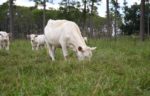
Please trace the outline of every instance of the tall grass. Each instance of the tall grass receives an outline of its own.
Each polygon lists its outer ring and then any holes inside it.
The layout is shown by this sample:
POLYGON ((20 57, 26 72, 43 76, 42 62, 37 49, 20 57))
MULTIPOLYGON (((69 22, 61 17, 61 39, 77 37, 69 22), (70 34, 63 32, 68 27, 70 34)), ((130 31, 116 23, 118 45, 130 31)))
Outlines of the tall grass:
POLYGON ((148 40, 144 42, 140 42, 140 41, 129 38, 120 38, 116 40, 89 40, 88 45, 91 46, 95 46, 98 48, 93 52, 93 56, 91 61, 83 61, 79 62, 73 52, 69 52, 69 56, 70 56, 69 60, 65 61, 62 54, 61 49, 58 49, 56 53, 56 61, 52 62, 49 57, 47 53, 46 49, 39 50, 38 52, 31 50, 31 46, 29 41, 23 40, 16 40, 11 42, 10 51, 8 52, 4 50, 0 50, 0 96, 150 96, 150 43, 148 40))

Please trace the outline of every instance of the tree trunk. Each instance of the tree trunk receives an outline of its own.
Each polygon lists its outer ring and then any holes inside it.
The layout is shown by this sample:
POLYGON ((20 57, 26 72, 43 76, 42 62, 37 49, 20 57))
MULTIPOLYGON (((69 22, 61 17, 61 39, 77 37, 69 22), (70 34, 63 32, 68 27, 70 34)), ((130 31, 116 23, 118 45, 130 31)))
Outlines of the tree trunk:
POLYGON ((93 37, 94 36, 93 31, 93 12, 94 2, 92 0, 91 10, 90 19, 89 17, 90 25, 90 29, 91 37, 93 37))
MULTIPOLYGON (((147 28, 147 33, 149 37, 150 35, 150 31, 149 33, 150 29, 149 31, 149 25, 150 21, 149 23, 150 18, 149 20, 150 16, 150 13, 148 13, 148 17, 147 28)), ((149 12, 150 10, 150 8, 148 5, 148 11, 146 12, 149 12)), ((149 0, 148 1, 147 0, 148 4, 149 5, 149 0)))
POLYGON ((46 19, 45 21, 46 17, 45 15, 46 7, 46 0, 44 0, 43 3, 43 32, 44 34, 45 23, 46 19))
POLYGON ((145 11, 145 0, 141 0, 140 11, 141 11, 140 22, 140 37, 141 41, 144 41, 144 37, 145 29, 145 23, 144 19, 145 11))
POLYGON ((70 0, 67 0, 67 6, 66 6, 68 10, 66 11, 69 12, 70 12, 70 0))
POLYGON ((14 38, 14 34, 13 33, 14 29, 13 18, 13 0, 9 0, 9 21, 10 29, 10 33, 12 36, 12 38, 14 38))
POLYGON ((107 0, 106 3, 107 15, 107 33, 109 34, 107 34, 110 39, 111 37, 111 32, 110 28, 111 30, 110 18, 109 5, 109 0, 107 0))
POLYGON ((148 12, 148 21, 147 28, 148 26, 147 32, 148 30, 148 36, 150 36, 150 29, 149 31, 150 27, 149 29, 150 24, 149 26, 150 21, 149 23, 150 19, 149 18, 150 14, 148 12))
POLYGON ((86 23, 86 16, 87 8, 86 10, 87 0, 84 0, 84 4, 83 15, 83 30, 84 30, 86 23))
POLYGON ((117 25, 117 8, 118 0, 116 0, 115 5, 115 14, 114 21, 115 19, 114 24, 114 29, 115 35, 114 35, 116 39, 117 27, 116 29, 117 25))

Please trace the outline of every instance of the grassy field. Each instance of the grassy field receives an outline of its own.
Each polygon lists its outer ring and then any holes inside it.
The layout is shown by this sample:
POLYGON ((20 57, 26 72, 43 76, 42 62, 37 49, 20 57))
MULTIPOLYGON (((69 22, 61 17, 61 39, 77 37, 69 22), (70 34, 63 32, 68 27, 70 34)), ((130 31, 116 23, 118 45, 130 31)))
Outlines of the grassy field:
POLYGON ((0 50, 0 96, 150 96, 150 43, 149 39, 144 42, 136 41, 130 38, 121 38, 116 41, 114 40, 89 40, 88 45, 97 47, 97 49, 93 52, 93 56, 91 61, 85 61, 79 62, 73 52, 69 52, 70 60, 64 61, 61 49, 58 49, 56 53, 56 61, 52 62, 49 57, 45 49, 40 50, 39 52, 35 52, 31 50, 31 46, 29 41, 23 40, 16 40, 11 43, 9 53, 4 50, 0 50))

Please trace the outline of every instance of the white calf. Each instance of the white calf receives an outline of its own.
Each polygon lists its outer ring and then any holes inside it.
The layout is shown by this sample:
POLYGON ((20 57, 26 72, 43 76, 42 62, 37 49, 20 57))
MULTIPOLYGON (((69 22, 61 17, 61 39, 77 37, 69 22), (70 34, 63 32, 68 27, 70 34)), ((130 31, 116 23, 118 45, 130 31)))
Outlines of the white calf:
POLYGON ((27 37, 29 37, 31 42, 32 50, 37 50, 43 46, 45 45, 45 36, 43 35, 29 34, 31 35, 27 35, 27 37))
POLYGON ((9 33, 2 31, 0 31, 0 49, 3 49, 1 48, 8 50, 9 50, 10 41, 9 40, 9 33))

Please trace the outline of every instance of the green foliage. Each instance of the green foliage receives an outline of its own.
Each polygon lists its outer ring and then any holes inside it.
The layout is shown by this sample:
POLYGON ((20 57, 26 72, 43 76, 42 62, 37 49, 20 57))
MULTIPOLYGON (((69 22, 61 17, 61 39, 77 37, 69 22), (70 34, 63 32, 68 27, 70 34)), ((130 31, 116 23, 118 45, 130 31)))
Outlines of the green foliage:
MULTIPOLYGON (((124 24, 122 24, 121 28, 125 34, 129 35, 134 34, 138 34, 140 29, 140 5, 135 4, 130 7, 132 8, 125 7, 125 13, 124 20, 124 24)), ((145 9, 145 30, 147 33, 146 29, 147 31, 147 25, 148 17, 147 19, 149 12, 149 7, 147 6, 150 6, 149 4, 146 4, 145 9)))
POLYGON ((117 21, 116 22, 116 25, 119 29, 122 23, 122 19, 121 14, 119 10, 120 10, 120 6, 118 2, 115 2, 118 0, 111 0, 111 5, 110 14, 112 21, 117 21), (117 20, 115 20, 115 19, 116 19, 117 20))
POLYGON ((61 50, 59 48, 56 52, 56 61, 52 62, 49 57, 46 50, 44 49, 37 51, 32 51, 31 48, 30 42, 25 40, 16 40, 11 43, 10 47, 10 51, 8 52, 4 50, 0 50, 0 94, 3 96, 47 96, 149 96, 150 92, 150 49, 150 44, 149 40, 142 42, 136 41, 129 37, 125 38, 120 38, 116 41, 112 40, 108 41, 109 40, 89 40, 88 45, 92 46, 96 46, 97 48, 93 54, 93 57, 91 61, 83 61, 79 62, 76 57, 72 52, 73 51, 69 52, 70 57, 68 61, 64 61, 61 50))
POLYGON ((125 33, 130 35, 131 34, 135 33, 134 32, 138 33, 140 25, 139 26, 140 22, 140 13, 139 15, 140 11, 140 5, 132 5, 131 8, 127 8, 126 11, 125 18, 124 16, 125 23, 124 27, 123 25, 124 31, 125 33))
POLYGON ((59 9, 60 11, 59 16, 61 19, 65 19, 77 22, 79 23, 80 22, 81 24, 81 20, 83 22, 81 15, 82 13, 80 10, 80 6, 81 8, 80 3, 81 2, 76 1, 72 1, 62 0, 60 3, 60 8, 59 9))
MULTIPOLYGON (((14 34, 15 38, 25 38, 27 34, 34 33, 41 34, 43 29, 43 10, 37 9, 37 8, 33 6, 34 7, 26 7, 18 6, 14 6, 14 10, 13 14, 14 18, 14 34)), ((82 12, 80 10, 79 6, 79 2, 74 2, 76 3, 71 3, 70 6, 64 7, 60 7, 59 10, 53 10, 55 9, 47 10, 45 12, 46 22, 50 19, 65 19, 70 20, 76 22, 80 27, 83 21, 82 12)), ((8 4, 6 3, 2 4, 4 5, 0 5, 0 30, 3 30, 9 32, 9 19, 8 8, 8 4)), ((98 29, 104 22, 104 18, 99 17, 98 15, 94 14, 94 20, 95 28, 98 29)), ((88 24, 85 24, 85 26, 88 26, 88 24)), ((89 14, 86 15, 89 17, 89 14)))
POLYGON ((71 6, 69 6, 65 8, 61 7, 59 8, 60 12, 59 15, 60 19, 65 19, 73 21, 78 22, 80 21, 82 17, 79 15, 81 15, 81 11, 80 13, 79 9, 76 8, 71 6))
POLYGON ((101 17, 95 15, 93 18, 94 23, 94 27, 97 29, 101 27, 105 24, 106 20, 105 18, 101 17))
MULTIPOLYGON (((42 30, 42 24, 43 18, 42 20, 43 16, 43 10, 34 9, 33 11, 32 9, 32 12, 34 20, 34 24, 36 24, 36 27, 34 27, 40 29, 41 32, 42 30)), ((39 30, 38 29, 38 31, 39 31, 39 30)))
MULTIPOLYGON (((18 37, 23 38, 25 34, 25 37, 27 33, 28 35, 31 31, 30 27, 31 28, 32 28, 35 22, 34 23, 33 15, 30 9, 26 7, 22 7, 16 6, 14 12, 14 22, 15 20, 14 27, 16 32, 15 35, 16 38, 20 38, 18 37)), ((33 28, 32 31, 34 31, 33 28)))
POLYGON ((114 0, 111 0, 111 11, 110 9, 112 16, 114 16, 116 11, 116 14, 117 18, 119 18, 121 14, 120 13, 119 11, 120 7, 119 3, 114 0), (116 7, 116 10, 115 9, 116 7))
POLYGON ((0 6, 0 21, 4 20, 7 15, 8 9, 8 4, 6 3, 4 3, 3 6, 0 6), (5 15, 5 16, 2 15, 6 14, 5 15))
POLYGON ((8 4, 6 3, 4 3, 3 6, 0 6, 0 30, 5 29, 5 31, 9 30, 7 28, 9 27, 6 26, 8 21, 8 4))

